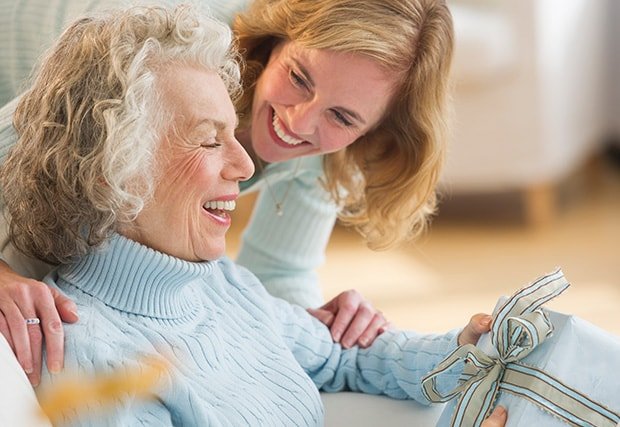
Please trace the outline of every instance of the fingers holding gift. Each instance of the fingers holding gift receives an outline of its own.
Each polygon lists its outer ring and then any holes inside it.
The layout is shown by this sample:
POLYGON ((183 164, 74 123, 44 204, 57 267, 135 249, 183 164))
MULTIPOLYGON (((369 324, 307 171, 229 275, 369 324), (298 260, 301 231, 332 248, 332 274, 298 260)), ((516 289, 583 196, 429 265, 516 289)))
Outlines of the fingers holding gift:
POLYGON ((482 334, 486 333, 490 330, 493 318, 489 314, 479 313, 473 316, 458 337, 458 341, 459 345, 470 344, 476 344, 482 334))
POLYGON ((482 423, 482 427, 504 427, 507 421, 507 412, 504 407, 498 406, 494 410, 488 418, 482 423))

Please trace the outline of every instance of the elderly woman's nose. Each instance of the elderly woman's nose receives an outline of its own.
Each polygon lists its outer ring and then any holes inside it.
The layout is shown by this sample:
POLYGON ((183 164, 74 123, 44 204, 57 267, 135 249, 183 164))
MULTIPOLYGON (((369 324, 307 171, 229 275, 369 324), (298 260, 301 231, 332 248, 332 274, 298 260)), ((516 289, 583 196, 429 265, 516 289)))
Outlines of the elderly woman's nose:
POLYGON ((254 164, 247 152, 239 142, 235 140, 231 147, 228 158, 228 174, 227 178, 243 181, 249 179, 254 174, 255 168, 254 164))

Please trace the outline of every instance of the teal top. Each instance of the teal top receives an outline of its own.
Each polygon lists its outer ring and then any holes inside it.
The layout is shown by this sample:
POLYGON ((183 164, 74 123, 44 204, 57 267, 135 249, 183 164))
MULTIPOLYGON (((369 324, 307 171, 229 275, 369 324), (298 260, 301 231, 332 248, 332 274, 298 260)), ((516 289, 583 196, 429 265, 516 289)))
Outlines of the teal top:
MULTIPOLYGON (((270 293, 306 307, 318 307, 323 300, 316 270, 325 260, 325 250, 337 216, 337 208, 318 180, 323 174, 322 157, 303 158, 298 169, 295 160, 268 166, 254 181, 243 186, 244 192, 259 191, 252 217, 242 236, 241 247, 236 261, 258 276, 270 293), (282 201, 285 193, 283 216, 276 215, 275 200, 282 201), (268 181, 272 191, 264 184, 268 181)), ((35 61, 60 33, 65 24, 83 12, 136 2, 129 0, 22 0, 0 0, 1 11, 0 20, 0 105, 18 95, 35 61)), ((37 261, 26 258, 15 250, 6 239, 6 222, 0 214, 0 256, 20 273, 40 280, 51 268, 37 261)), ((16 104, 15 100, 0 109, 0 163, 16 140, 11 118, 16 104)), ((250 0, 202 0, 211 8, 214 16, 231 23, 232 16, 247 4, 250 0)), ((169 0, 164 3, 178 3, 182 1, 169 0)))
MULTIPOLYGON (((428 403, 422 395, 421 378, 456 347, 457 330, 444 335, 421 335, 414 332, 390 331, 383 334, 366 350, 355 347, 346 350, 332 340, 328 328, 300 307, 269 295, 254 275, 225 258, 208 262, 187 262, 156 251, 116 234, 105 247, 51 272, 45 280, 50 286, 56 286, 77 302, 81 322, 65 326, 65 370, 86 378, 95 373, 140 371, 139 357, 161 356, 170 362, 170 368, 154 392, 155 398, 147 401, 124 395, 108 412, 96 412, 96 408, 86 408, 72 425, 149 426, 192 425, 196 426, 251 425, 321 426, 323 422, 323 410, 318 390, 333 391, 350 390, 428 403)), ((58 376, 49 374, 44 368, 40 390, 58 380, 58 376)), ((447 380, 455 384, 455 375, 447 380)))

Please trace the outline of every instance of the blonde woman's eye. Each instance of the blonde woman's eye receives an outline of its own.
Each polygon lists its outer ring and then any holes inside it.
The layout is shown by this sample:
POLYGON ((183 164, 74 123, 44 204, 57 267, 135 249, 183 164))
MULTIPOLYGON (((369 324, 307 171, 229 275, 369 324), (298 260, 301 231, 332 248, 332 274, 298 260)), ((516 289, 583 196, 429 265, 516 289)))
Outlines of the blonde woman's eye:
POLYGON ((308 87, 306 83, 302 77, 294 71, 292 69, 290 72, 290 78, 293 85, 302 88, 307 89, 308 87))
POLYGON ((349 127, 353 125, 354 124, 343 115, 343 114, 336 110, 332 110, 335 118, 338 122, 347 127, 349 127))

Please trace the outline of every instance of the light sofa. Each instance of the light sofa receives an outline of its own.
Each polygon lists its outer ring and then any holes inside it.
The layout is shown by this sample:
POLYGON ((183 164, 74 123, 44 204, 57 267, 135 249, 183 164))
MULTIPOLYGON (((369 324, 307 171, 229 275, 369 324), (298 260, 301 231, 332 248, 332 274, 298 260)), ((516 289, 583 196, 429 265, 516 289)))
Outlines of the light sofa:
POLYGON ((555 190, 560 183, 586 163, 602 146, 610 132, 611 121, 608 112, 608 84, 613 81, 610 75, 611 21, 608 17, 614 0, 448 0, 454 16, 456 40, 453 68, 454 88, 454 119, 446 166, 442 179, 443 191, 449 194, 473 194, 514 191, 523 193, 526 216, 531 223, 547 222, 555 213, 555 190))

